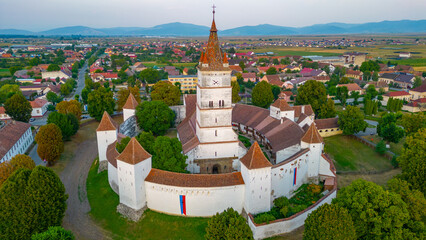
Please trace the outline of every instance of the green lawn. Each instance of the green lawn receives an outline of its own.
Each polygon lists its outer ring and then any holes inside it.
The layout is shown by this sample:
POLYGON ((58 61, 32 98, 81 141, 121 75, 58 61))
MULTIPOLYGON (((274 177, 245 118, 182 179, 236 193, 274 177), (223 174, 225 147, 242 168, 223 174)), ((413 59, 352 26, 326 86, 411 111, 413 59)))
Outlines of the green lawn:
POLYGON ((141 220, 135 223, 127 220, 116 212, 116 208, 119 203, 119 198, 110 187, 108 181, 107 170, 97 174, 98 163, 96 159, 89 172, 87 180, 87 193, 91 208, 90 214, 96 222, 97 222, 105 229, 113 233, 113 239, 203 239, 205 234, 205 229, 207 226, 208 218, 197 218, 173 216, 163 214, 148 210, 144 214, 141 220))
MULTIPOLYGON (((398 155, 400 155, 404 146, 405 141, 405 137, 404 137, 397 143, 392 143, 392 142, 388 145, 390 145, 390 149, 388 149, 398 155)), ((377 135, 372 135, 374 136, 364 136, 364 138, 377 144, 379 142, 383 139, 377 135)))
POLYGON ((350 137, 342 135, 339 135, 326 138, 324 138, 325 144, 325 150, 335 161, 335 165, 338 171, 377 171, 390 170, 393 168, 390 161, 384 157, 381 156, 369 147, 358 141, 350 137))
POLYGON ((2 77, 6 77, 11 76, 9 69, 0 69, 0 76, 2 77))

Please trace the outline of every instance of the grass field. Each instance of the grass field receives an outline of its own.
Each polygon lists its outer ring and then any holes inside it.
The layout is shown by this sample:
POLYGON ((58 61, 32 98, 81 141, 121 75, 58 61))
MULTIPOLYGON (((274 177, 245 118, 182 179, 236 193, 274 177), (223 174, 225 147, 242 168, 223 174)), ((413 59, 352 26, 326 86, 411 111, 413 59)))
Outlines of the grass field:
MULTIPOLYGON (((194 68, 196 64, 197 63, 173 63, 173 66, 178 67, 183 67, 194 68)), ((163 67, 167 66, 167 64, 163 64, 154 62, 142 62, 145 66, 149 67, 153 67, 155 66, 159 67, 163 67)))
POLYGON ((386 159, 385 157, 381 156, 372 149, 360 142, 350 137, 342 135, 340 135, 324 138, 325 144, 325 150, 335 161, 335 165, 338 172, 353 171, 365 172, 368 171, 384 171, 393 169, 390 160, 386 159))
POLYGON ((7 77, 11 76, 9 69, 0 69, 0 77, 7 77))
MULTIPOLYGON (((328 56, 336 56, 340 55, 346 51, 344 50, 336 49, 332 49, 310 48, 286 48, 280 47, 282 48, 262 48, 251 50, 249 51, 257 52, 255 53, 268 52, 274 52, 276 56, 292 55, 296 55, 305 56, 309 55, 328 56)), ((242 51, 238 51, 241 52, 247 52, 248 50, 244 50, 242 51)))
POLYGON ((173 216, 163 214, 148 210, 144 214, 139 222, 132 222, 125 219, 120 214, 116 212, 116 208, 119 203, 119 198, 110 187, 108 181, 107 170, 97 174, 98 163, 95 161, 90 170, 87 180, 87 193, 91 208, 90 214, 96 222, 97 222, 105 229, 109 231, 113 234, 113 239, 204 239, 205 229, 207 226, 208 218, 196 218, 173 216))
MULTIPOLYGON (((404 146, 405 141, 405 137, 398 142, 400 143, 390 143, 390 149, 388 149, 398 155, 400 155, 404 146)), ((375 135, 371 136, 363 136, 363 138, 364 138, 375 143, 376 144, 382 140, 379 136, 375 135)))

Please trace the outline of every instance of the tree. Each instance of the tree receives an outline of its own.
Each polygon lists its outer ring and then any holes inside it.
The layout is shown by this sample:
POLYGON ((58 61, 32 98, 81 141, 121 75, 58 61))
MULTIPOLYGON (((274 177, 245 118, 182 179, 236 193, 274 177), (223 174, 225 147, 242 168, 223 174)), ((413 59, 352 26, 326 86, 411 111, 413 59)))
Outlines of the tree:
POLYGON ((334 118, 336 115, 335 105, 333 100, 331 99, 327 99, 327 102, 321 106, 320 111, 318 115, 318 118, 322 119, 329 118, 334 118))
POLYGON ((50 91, 46 94, 46 97, 47 101, 51 102, 52 104, 56 104, 62 101, 62 98, 58 96, 54 92, 50 91))
POLYGON ((159 79, 160 81, 160 76, 158 71, 152 68, 148 68, 141 71, 139 76, 141 80, 147 83, 151 84, 156 83, 159 79))
POLYGON ((279 95, 281 92, 281 88, 275 85, 272 85, 271 83, 271 88, 274 98, 274 100, 277 100, 279 96, 279 95))
POLYGON ((122 139, 121 140, 121 141, 116 143, 116 149, 118 153, 121 153, 126 147, 130 141, 131 139, 130 137, 126 137, 122 139))
POLYGON ((74 240, 75 238, 71 231, 65 229, 59 226, 54 226, 56 227, 49 227, 47 231, 39 233, 32 235, 31 240, 74 240))
POLYGON ((31 115, 32 109, 31 105, 27 99, 21 94, 15 94, 7 100, 4 105, 5 111, 12 119, 19 121, 25 122, 29 122, 31 115))
POLYGON ((377 90, 376 90, 374 85, 370 84, 367 88, 366 90, 366 94, 367 92, 371 98, 372 99, 374 99, 378 94, 377 90))
POLYGON ((64 84, 63 83, 60 87, 60 89, 61 95, 66 96, 70 94, 71 92, 71 90, 68 85, 64 84))
POLYGON ((360 93, 356 91, 352 91, 350 95, 351 96, 349 97, 354 99, 353 104, 355 106, 357 106, 359 104, 358 100, 360 96, 360 93))
POLYGON ((57 112, 53 112, 48 116, 47 123, 52 123, 56 125, 60 128, 62 135, 64 141, 70 140, 70 137, 76 134, 79 128, 79 122, 77 118, 74 114, 71 113, 65 114, 57 112))
POLYGON ((100 121, 104 112, 107 111, 110 115, 114 113, 115 102, 113 98, 113 93, 109 90, 103 87, 99 87, 99 88, 95 90, 88 94, 88 111, 91 117, 95 118, 98 121, 100 121))
POLYGON ((243 61, 241 61, 240 60, 239 65, 241 68, 243 72, 245 68, 245 65, 243 61))
POLYGON ((269 75, 273 75, 277 74, 277 69, 275 67, 271 67, 267 69, 266 74, 269 75))
POLYGON ((404 130, 396 124, 397 120, 401 117, 401 114, 389 113, 387 113, 382 116, 377 127, 377 132, 380 137, 389 142, 391 142, 398 143, 401 138, 404 137, 404 130))
POLYGON ((40 158, 47 161, 50 165, 51 164, 58 160, 61 154, 64 150, 64 145, 62 141, 62 136, 61 129, 57 125, 53 124, 46 124, 48 125, 41 126, 35 138, 38 145, 37 152, 40 158))
POLYGON ((328 76, 330 73, 330 69, 329 65, 325 65, 327 66, 324 66, 323 70, 327 73, 328 76))
POLYGON ((152 89, 151 96, 152 100, 158 101, 162 101, 168 105, 169 106, 178 105, 180 101, 181 92, 179 88, 171 83, 167 81, 159 81, 154 85, 152 89))
POLYGON ((321 106, 327 102, 327 96, 326 89, 323 83, 313 80, 309 80, 303 85, 299 87, 298 92, 296 99, 296 104, 299 105, 309 104, 312 108, 317 116, 318 115, 319 115, 321 107, 321 106))
POLYGON ((426 136, 426 128, 422 128, 417 132, 407 137, 402 153, 397 159, 402 171, 401 178, 405 180, 412 185, 413 189, 417 189, 424 194, 426 193, 426 160, 426 146, 425 142, 426 136))
POLYGON ((344 135, 351 135, 360 131, 361 131, 365 130, 368 125, 364 120, 364 116, 360 109, 358 107, 350 106, 351 105, 347 106, 345 111, 341 112, 337 115, 339 115, 338 123, 343 132, 344 135))
POLYGON ((139 104, 141 102, 140 91, 139 87, 128 87, 127 89, 125 88, 120 89, 117 93, 117 110, 120 111, 121 111, 127 100, 131 92, 139 104))
POLYGON ((14 172, 15 171, 22 168, 30 170, 34 169, 36 165, 32 158, 27 155, 23 154, 17 154, 19 155, 15 155, 10 161, 10 163, 13 167, 14 172))
POLYGON ((81 103, 76 100, 72 100, 68 101, 63 101, 61 102, 56 105, 56 109, 59 113, 66 114, 73 114, 79 121, 81 118, 82 112, 81 107, 81 103))
POLYGON ((0 187, 1 187, 3 183, 7 180, 9 176, 13 173, 14 169, 13 165, 6 161, 1 163, 0 164, 0 187))
POLYGON ((145 131, 150 131, 157 136, 162 135, 173 125, 174 117, 175 117, 174 113, 164 102, 160 101, 146 101, 138 105, 136 109, 136 113, 137 121, 140 127, 145 131))
POLYGON ((240 90, 240 86, 237 81, 233 81, 231 82, 232 90, 232 103, 238 103, 241 99, 241 97, 239 95, 240 90))
POLYGON ((406 133, 406 135, 409 135, 418 132, 418 130, 422 128, 426 128, 426 118, 425 114, 420 114, 403 114, 402 118, 400 122, 406 133))
POLYGON ((15 94, 17 93, 21 93, 19 86, 20 85, 14 84, 4 84, 0 89, 0 104, 3 104, 7 99, 11 97, 15 94))
POLYGON ((13 66, 9 68, 9 71, 12 76, 13 76, 16 71, 21 70, 22 70, 22 66, 13 66))
POLYGON ((375 71, 372 76, 372 80, 374 81, 378 81, 379 77, 378 73, 375 71))
POLYGON ((6 181, 0 189, 0 203, 2 207, 0 209, 0 239, 30 239, 31 235, 36 233, 45 231, 51 226, 60 226, 66 210, 66 201, 68 197, 65 193, 65 188, 59 177, 51 169, 41 166, 37 166, 32 170, 20 169, 13 173, 6 181))
POLYGON ((272 92, 271 87, 269 83, 265 81, 261 81, 260 83, 257 83, 253 89, 252 94, 252 101, 253 105, 258 106, 264 108, 268 108, 271 104, 274 99, 274 96, 272 92))
POLYGON ((217 213, 209 220, 208 225, 206 229, 206 233, 205 237, 207 240, 228 239, 253 239, 253 234, 245 219, 240 215, 232 208, 228 208, 228 209, 221 213, 217 213))
POLYGON ((377 143, 375 148, 376 152, 377 152, 382 155, 386 153, 387 150, 386 145, 386 144, 383 140, 377 143))
POLYGON ((364 62, 361 64, 360 71, 364 72, 364 73, 368 71, 371 72, 376 71, 380 71, 380 66, 377 62, 370 60, 365 62, 364 62))
POLYGON ((82 101, 85 104, 87 104, 88 96, 91 91, 91 89, 86 86, 86 87, 82 89, 81 95, 82 101))
POLYGON ((141 132, 136 138, 143 148, 152 155, 154 154, 154 144, 156 139, 152 133, 153 132, 141 132))
POLYGON ((398 194, 386 191, 380 186, 372 182, 369 182, 362 179, 359 179, 354 181, 348 186, 340 190, 337 198, 333 200, 333 204, 346 208, 351 216, 357 233, 357 239, 404 239, 403 236, 404 225, 408 222, 410 217, 406 205, 398 194))
POLYGON ((416 88, 422 85, 422 81, 421 77, 417 76, 416 76, 413 84, 413 88, 416 88))
POLYGON ((348 210, 342 207, 335 204, 330 205, 327 203, 324 204, 310 214, 305 221, 305 229, 303 235, 303 239, 310 240, 320 240, 324 239, 337 240, 347 240, 356 239, 356 234, 354 225, 351 217, 348 212, 348 210))
POLYGON ((55 71, 59 71, 62 69, 56 64, 50 64, 47 69, 48 72, 55 71))
POLYGON ((152 160, 152 164, 153 168, 169 171, 176 172, 185 173, 186 171, 185 169, 187 165, 186 162, 187 156, 183 154, 182 146, 180 141, 176 138, 171 138, 163 136, 157 137, 153 146, 153 151, 154 151, 152 160))
POLYGON ((336 97, 339 101, 340 100, 341 103, 344 107, 346 104, 347 98, 349 97, 348 92, 348 88, 345 86, 341 87, 337 87, 337 92, 336 97))

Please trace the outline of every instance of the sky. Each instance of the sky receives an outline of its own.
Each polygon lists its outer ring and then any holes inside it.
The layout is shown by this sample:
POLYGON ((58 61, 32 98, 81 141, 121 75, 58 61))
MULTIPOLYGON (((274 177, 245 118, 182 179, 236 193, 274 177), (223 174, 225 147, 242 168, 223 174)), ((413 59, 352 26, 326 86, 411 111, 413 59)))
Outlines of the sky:
POLYGON ((35 31, 41 31, 59 27, 74 26, 85 26, 97 28, 112 27, 150 27, 161 24, 173 22, 179 22, 210 26, 211 20, 212 5, 216 4, 216 22, 219 30, 248 25, 269 24, 293 27, 299 27, 334 22, 355 23, 376 22, 386 20, 399 20, 406 19, 415 20, 426 19, 426 0, 286 0, 152 0, 0 0, 0 29, 14 28, 35 31))

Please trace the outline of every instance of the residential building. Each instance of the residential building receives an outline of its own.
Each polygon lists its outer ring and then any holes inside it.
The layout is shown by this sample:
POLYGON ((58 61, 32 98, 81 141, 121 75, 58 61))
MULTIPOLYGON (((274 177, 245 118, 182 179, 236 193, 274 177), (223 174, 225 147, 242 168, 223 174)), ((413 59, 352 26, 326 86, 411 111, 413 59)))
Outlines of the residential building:
POLYGON ((389 98, 392 98, 401 100, 406 101, 410 101, 411 97, 410 93, 409 93, 405 91, 397 91, 393 92, 389 92, 383 95, 383 102, 382 100, 383 105, 387 105, 387 103, 389 100, 389 98))
POLYGON ((30 101, 31 107, 32 107, 32 111, 31 116, 34 117, 40 117, 44 116, 44 115, 47 111, 48 101, 44 99, 38 98, 33 101, 30 101))
POLYGON ((174 84, 178 82, 181 84, 181 91, 185 92, 188 91, 193 90, 195 91, 197 89, 198 77, 197 75, 178 75, 172 76, 174 75, 169 75, 167 80, 173 84, 174 84))
POLYGON ((317 119, 314 121, 319 133, 321 137, 328 137, 341 134, 343 133, 343 132, 342 128, 341 130, 338 124, 338 118, 329 118, 327 119, 317 119))
POLYGON ((358 84, 354 83, 351 83, 347 84, 340 84, 336 86, 339 87, 347 87, 348 91, 349 94, 353 92, 357 92, 361 95, 362 95, 364 91, 358 84))
POLYGON ((54 80, 58 78, 61 79, 67 79, 71 78, 72 74, 68 71, 62 70, 58 71, 46 72, 42 72, 42 79, 50 80, 54 80))
POLYGON ((345 61, 345 65, 351 65, 351 64, 355 66, 361 66, 364 61, 365 63, 366 59, 366 55, 365 53, 361 53, 353 52, 351 53, 347 53, 343 54, 344 59, 345 61))
POLYGON ((27 150, 34 140, 30 124, 18 121, 10 121, 0 128, 0 163, 8 161, 16 155, 19 154, 24 154, 27 150))
POLYGON ((414 100, 420 99, 422 98, 426 98, 426 83, 416 88, 408 90, 411 95, 411 99, 414 100))
POLYGON ((6 115, 5 108, 0 106, 0 120, 4 121, 5 122, 6 122, 12 118, 7 114, 6 115))
POLYGON ((256 73, 250 72, 252 73, 242 73, 242 77, 244 82, 256 82, 257 78, 256 73))
POLYGON ((358 71, 349 69, 347 70, 346 71, 345 77, 356 79, 362 80, 363 74, 361 71, 358 71))

